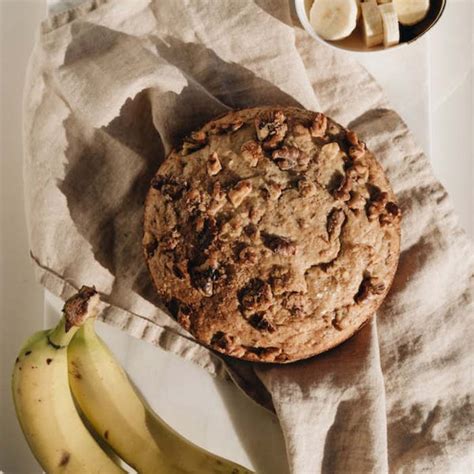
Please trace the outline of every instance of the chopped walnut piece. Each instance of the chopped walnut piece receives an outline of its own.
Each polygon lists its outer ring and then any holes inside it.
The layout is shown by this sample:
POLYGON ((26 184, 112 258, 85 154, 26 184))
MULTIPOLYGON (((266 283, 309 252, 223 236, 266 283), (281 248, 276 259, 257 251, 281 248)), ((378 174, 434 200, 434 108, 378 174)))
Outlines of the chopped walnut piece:
POLYGON ((246 351, 245 354, 245 358, 249 360, 256 361, 268 361, 266 362, 278 360, 282 353, 282 349, 277 347, 262 347, 256 346, 258 347, 245 346, 246 351))
POLYGON ((212 198, 207 211, 209 215, 215 216, 222 208, 226 202, 226 196, 222 189, 220 182, 216 181, 213 186, 211 196, 212 198))
POLYGON ((341 130, 335 123, 331 121, 328 125, 327 129, 327 133, 332 136, 335 136, 340 134, 341 130))
POLYGON ((263 151, 261 145, 253 140, 251 140, 244 143, 241 147, 242 158, 248 163, 250 167, 256 167, 260 159, 264 157, 263 151))
POLYGON ((264 191, 265 195, 268 199, 276 201, 281 196, 282 192, 282 185, 272 180, 269 180, 265 185, 264 191))
POLYGON ((240 119, 236 119, 230 122, 226 122, 214 123, 210 131, 211 134, 217 134, 224 133, 230 130, 230 131, 234 132, 240 129, 244 124, 244 122, 240 119))
POLYGON ((229 355, 237 358, 241 358, 244 356, 246 352, 242 345, 238 344, 233 344, 235 345, 228 349, 228 353, 229 355))
POLYGON ((362 176, 367 172, 368 168, 366 163, 361 160, 360 160, 353 162, 353 168, 357 174, 357 175, 362 176))
POLYGON ((294 276, 290 268, 285 267, 278 265, 273 268, 270 277, 270 283, 274 294, 278 295, 288 292, 294 276))
POLYGON ((225 131, 226 130, 222 130, 221 126, 219 123, 213 122, 210 127, 208 131, 208 134, 211 135, 215 135, 220 134, 220 133, 225 131))
POLYGON ((196 275, 193 279, 194 286, 196 287, 203 296, 209 297, 213 295, 213 283, 212 278, 205 278, 200 275, 196 275))
POLYGON ((225 241, 231 238, 239 237, 243 229, 243 221, 240 215, 236 215, 229 220, 221 225, 221 231, 218 238, 222 241, 225 241))
POLYGON ((356 160, 364 156, 365 152, 365 147, 361 141, 358 146, 351 146, 348 153, 350 158, 354 160, 356 160))
POLYGON ((257 250, 254 248, 249 246, 245 246, 240 250, 238 254, 238 258, 239 262, 244 263, 253 264, 257 263, 258 259, 258 257, 257 250))
POLYGON ((207 142, 207 133, 201 130, 200 131, 196 131, 191 133, 191 137, 195 142, 203 144, 207 142))
POLYGON ((290 256, 295 255, 297 249, 295 243, 291 240, 289 238, 273 234, 263 233, 262 238, 264 245, 275 253, 285 256, 290 256))
POLYGON ((275 326, 266 318, 264 312, 260 312, 254 314, 249 317, 248 321, 250 325, 259 330, 264 331, 271 333, 275 332, 276 330, 275 326))
POLYGON ((309 156, 303 152, 299 149, 293 146, 283 146, 283 147, 272 152, 272 160, 276 163, 281 170, 288 170, 293 168, 296 166, 306 166, 309 161, 309 156))
POLYGON ((180 304, 178 310, 176 318, 179 324, 183 327, 188 331, 190 330, 191 326, 191 316, 192 312, 190 307, 184 304, 180 304))
POLYGON ((196 289, 204 296, 209 297, 213 295, 214 291, 214 283, 223 276, 216 263, 217 262, 206 260, 205 262, 197 266, 190 265, 189 270, 191 281, 196 289))
POLYGON ((334 197, 343 201, 348 201, 350 198, 350 191, 352 190, 353 182, 352 178, 350 176, 346 175, 344 175, 339 185, 334 191, 334 197))
POLYGON ((354 169, 356 174, 357 172, 356 181, 360 184, 364 184, 368 181, 369 177, 369 169, 367 165, 363 162, 357 161, 355 162, 354 163, 354 169))
MULTIPOLYGON (((292 121, 289 124, 290 131, 285 140, 285 144, 294 146, 300 149, 308 152, 313 149, 313 144, 311 134, 309 128, 301 123, 296 123, 292 121)), ((306 153, 309 161, 310 154, 306 153)))
POLYGON ((151 185, 153 188, 161 192, 162 195, 169 200, 177 200, 181 198, 185 192, 189 189, 189 185, 187 181, 181 178, 177 178, 168 176, 156 175, 152 180, 151 185))
POLYGON ((220 200, 212 199, 210 203, 208 208, 207 211, 209 215, 214 216, 223 208, 225 204, 225 200, 220 200))
POLYGON ((212 348, 221 352, 224 352, 228 355, 240 358, 246 354, 246 350, 242 346, 239 341, 238 337, 227 334, 221 331, 217 331, 212 337, 209 343, 212 348))
POLYGON ((303 177, 303 178, 299 180, 297 184, 298 190, 301 194, 301 195, 305 197, 309 197, 315 195, 316 193, 316 186, 309 178, 305 177, 303 177))
POLYGON ((295 167, 297 163, 296 162, 295 160, 292 160, 288 158, 278 157, 280 158, 274 159, 274 160, 277 165, 282 171, 286 171, 291 169, 295 167))
POLYGON ((208 158, 207 163, 207 171, 209 176, 213 176, 217 174, 221 171, 222 167, 222 166, 217 153, 213 152, 208 158))
POLYGON ((379 278, 368 276, 363 278, 358 291, 354 297, 354 301, 359 304, 369 299, 374 295, 378 295, 382 294, 385 290, 385 285, 379 278))
POLYGON ((225 350, 230 348, 235 342, 235 338, 221 331, 217 331, 212 337, 210 343, 210 345, 225 350))
POLYGON ((360 183, 366 182, 369 176, 369 172, 368 167, 364 159, 358 159, 348 164, 346 171, 347 175, 354 180, 360 183))
POLYGON ((257 139, 261 142, 268 138, 272 129, 271 127, 272 119, 271 115, 267 112, 268 113, 263 113, 259 115, 255 118, 255 124, 257 139))
POLYGON ((310 130, 312 137, 318 138, 322 138, 325 136, 327 128, 328 122, 327 123, 327 118, 324 114, 320 113, 317 113, 311 125, 310 130))
POLYGON ((240 129, 244 124, 244 122, 242 120, 238 119, 230 123, 230 127, 231 131, 235 132, 236 131, 240 129))
POLYGON ((274 149, 282 142, 286 135, 288 128, 286 121, 286 117, 282 111, 262 111, 255 119, 255 126, 258 140, 262 143, 264 149, 274 149))
POLYGON ((263 311, 267 309, 271 306, 273 299, 271 288, 269 284, 258 278, 255 278, 248 283, 239 293, 239 298, 242 308, 246 311, 250 311, 254 312, 263 311))
POLYGON ((243 228, 245 235, 251 239, 251 240, 255 240, 257 239, 259 235, 259 231, 256 225, 252 223, 251 223, 247 225, 243 228))
POLYGON ((184 207, 190 214, 196 209, 200 207, 203 201, 203 196, 200 190, 196 189, 197 188, 192 188, 184 194, 183 198, 184 202, 184 207))
POLYGON ((327 224, 326 226, 329 239, 332 240, 334 237, 339 235, 343 224, 346 218, 344 211, 341 209, 334 208, 329 214, 327 220, 327 224))
POLYGON ((380 223, 382 226, 385 225, 390 224, 397 220, 401 217, 401 211, 397 204, 394 204, 396 203, 389 201, 385 206, 385 212, 382 213, 379 218, 380 223))
POLYGON ((378 192, 372 199, 369 203, 367 207, 367 216, 370 222, 377 219, 383 212, 388 201, 388 193, 384 192, 378 192))
POLYGON ((197 150, 203 148, 207 144, 208 138, 206 132, 201 130, 199 131, 192 132, 190 137, 185 139, 183 143, 182 150, 185 155, 189 153, 197 150))
POLYGON ((282 352, 277 355, 275 355, 274 359, 276 362, 283 363, 287 362, 290 358, 291 357, 287 354, 283 352, 282 352))
POLYGON ((299 137, 303 136, 310 135, 310 132, 307 127, 300 123, 296 123, 292 128, 292 132, 295 137, 299 137))
POLYGON ((234 132, 240 129, 245 123, 240 119, 235 119, 232 121, 218 122, 214 122, 211 127, 209 133, 213 135, 224 133, 230 131, 234 132))
POLYGON ((346 138, 350 145, 356 146, 359 145, 359 139, 357 135, 354 131, 348 130, 347 130, 346 134, 346 138))
POLYGON ((306 168, 310 161, 311 160, 310 155, 302 151, 297 159, 297 163, 299 167, 306 168))
POLYGON ((286 118, 284 113, 280 110, 275 111, 267 110, 262 111, 264 112, 259 113, 255 119, 255 127, 257 132, 257 136, 260 141, 263 141, 275 134, 279 126, 286 123, 286 118))
POLYGON ((234 132, 240 129, 244 124, 244 122, 240 119, 235 119, 235 120, 228 122, 222 122, 218 124, 216 124, 215 128, 221 133, 225 132, 230 130, 230 131, 234 132))
POLYGON ((184 196, 185 204, 192 204, 201 200, 201 194, 199 190, 195 188, 191 188, 184 196))
POLYGON ((228 195, 229 199, 235 208, 236 208, 242 203, 245 198, 252 190, 252 185, 250 181, 246 180, 243 180, 238 183, 229 191, 228 195))
POLYGON ((177 246, 180 240, 180 236, 179 232, 175 229, 168 234, 163 237, 160 243, 160 246, 163 251, 169 251, 174 250, 177 246))
POLYGON ((281 128, 281 132, 272 136, 271 138, 263 142, 263 148, 266 150, 272 150, 278 147, 283 140, 285 136, 287 128, 286 129, 286 124, 281 128))
POLYGON ((364 209, 364 208, 366 204, 366 197, 359 191, 351 191, 350 196, 350 198, 347 204, 350 209, 358 211, 364 209))
POLYGON ((193 152, 198 150, 204 146, 190 141, 184 141, 182 147, 182 151, 184 155, 187 155, 193 152))
POLYGON ((220 182, 216 181, 217 182, 214 182, 212 190, 211 195, 212 198, 218 201, 221 201, 225 199, 225 194, 222 190, 222 186, 220 182))

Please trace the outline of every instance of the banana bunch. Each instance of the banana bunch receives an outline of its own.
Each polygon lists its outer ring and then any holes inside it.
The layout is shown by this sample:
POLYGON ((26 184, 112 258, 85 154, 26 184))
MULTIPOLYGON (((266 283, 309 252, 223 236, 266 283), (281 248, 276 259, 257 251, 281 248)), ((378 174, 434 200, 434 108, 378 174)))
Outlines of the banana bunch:
POLYGON ((94 324, 99 300, 95 290, 85 286, 65 303, 61 320, 54 329, 37 333, 25 342, 15 363, 12 380, 13 397, 18 419, 31 449, 40 464, 48 474, 63 473, 79 474, 92 473, 114 474, 127 472, 94 438, 100 438, 124 461, 139 473, 148 474, 212 474, 251 474, 249 470, 198 447, 179 435, 151 410, 134 387, 111 352, 95 332, 94 324), (86 427, 81 417, 94 429, 93 435, 86 427))

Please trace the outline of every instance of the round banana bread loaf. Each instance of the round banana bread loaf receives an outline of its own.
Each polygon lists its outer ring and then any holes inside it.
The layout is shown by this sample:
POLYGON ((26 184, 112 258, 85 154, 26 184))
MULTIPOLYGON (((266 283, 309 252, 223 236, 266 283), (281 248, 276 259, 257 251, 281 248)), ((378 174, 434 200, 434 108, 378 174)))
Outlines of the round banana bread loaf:
POLYGON ((284 363, 310 357, 334 347, 350 337, 373 315, 387 294, 397 266, 400 243, 400 211, 394 195, 379 163, 354 132, 345 129, 325 115, 295 108, 258 107, 229 113, 208 123, 185 140, 181 148, 170 153, 153 179, 146 199, 143 243, 145 256, 155 287, 174 318, 201 343, 223 354, 253 361, 284 363))

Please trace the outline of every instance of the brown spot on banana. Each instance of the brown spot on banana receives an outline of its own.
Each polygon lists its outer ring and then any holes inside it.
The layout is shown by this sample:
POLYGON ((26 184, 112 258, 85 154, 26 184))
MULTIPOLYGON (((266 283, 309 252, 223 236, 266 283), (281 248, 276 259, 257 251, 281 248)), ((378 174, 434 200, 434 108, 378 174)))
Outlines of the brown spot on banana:
POLYGON ((70 458, 70 453, 66 451, 63 451, 63 454, 62 452, 60 460, 58 466, 58 467, 62 467, 66 466, 69 462, 70 458))
POLYGON ((79 370, 79 367, 77 363, 73 360, 72 360, 70 364, 72 368, 69 372, 73 377, 79 380, 82 379, 82 376, 79 370))

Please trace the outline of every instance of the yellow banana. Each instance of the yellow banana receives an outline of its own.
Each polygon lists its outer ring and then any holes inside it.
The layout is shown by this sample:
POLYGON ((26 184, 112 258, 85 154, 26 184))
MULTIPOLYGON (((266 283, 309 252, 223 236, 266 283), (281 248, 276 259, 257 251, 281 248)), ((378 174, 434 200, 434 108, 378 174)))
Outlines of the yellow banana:
POLYGON ((48 474, 63 473, 94 473, 112 474, 125 472, 103 451, 83 424, 74 404, 68 381, 67 346, 81 325, 91 316, 95 315, 98 297, 93 289, 82 286, 81 291, 65 303, 63 316, 56 328, 49 331, 42 331, 35 334, 24 344, 15 363, 12 379, 12 393, 17 415, 22 429, 33 453, 42 467, 48 474))
POLYGON ((75 336, 68 348, 69 373, 71 389, 81 410, 94 428, 121 458, 141 474, 250 474, 251 472, 243 467, 225 459, 214 455, 190 442, 178 434, 151 410, 142 399, 111 352, 95 332, 94 320, 88 320, 75 336))

